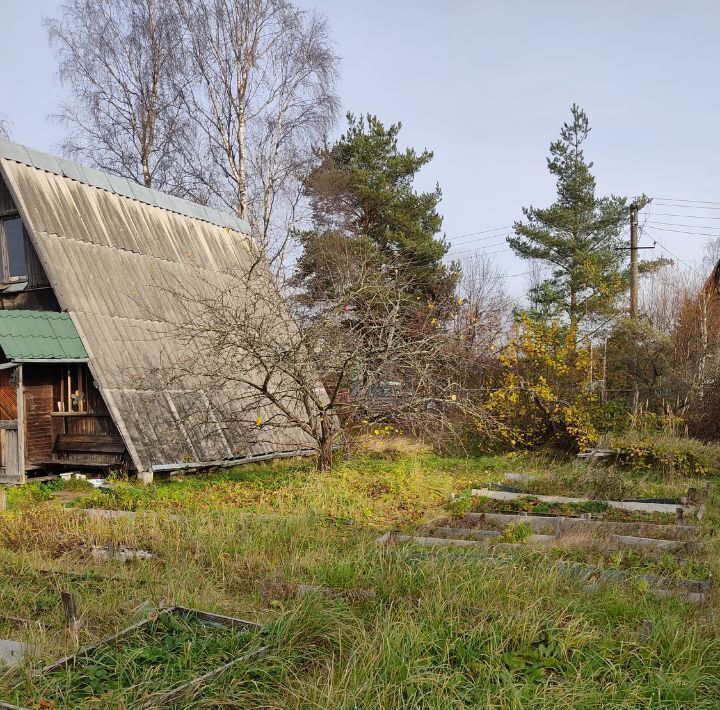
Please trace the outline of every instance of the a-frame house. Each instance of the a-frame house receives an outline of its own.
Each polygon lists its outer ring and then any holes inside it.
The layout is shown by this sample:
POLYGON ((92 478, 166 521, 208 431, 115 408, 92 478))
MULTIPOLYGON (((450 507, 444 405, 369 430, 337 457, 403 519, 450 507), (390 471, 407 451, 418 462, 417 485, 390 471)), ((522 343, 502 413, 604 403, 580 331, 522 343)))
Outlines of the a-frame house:
POLYGON ((156 288, 166 278, 192 287, 217 282, 256 253, 247 221, 134 183, 0 139, 0 482, 23 482, 28 472, 40 469, 126 466, 148 481, 154 471, 307 453, 313 442, 298 429, 279 429, 269 439, 249 444, 240 422, 245 418, 250 427, 258 413, 227 411, 228 403, 218 402, 193 381, 165 390, 145 386, 137 379, 138 368, 152 369, 161 357, 173 356, 167 323, 176 323, 184 311, 166 290, 156 288), (211 433, 201 426, 189 426, 183 414, 199 401, 219 425, 211 433))

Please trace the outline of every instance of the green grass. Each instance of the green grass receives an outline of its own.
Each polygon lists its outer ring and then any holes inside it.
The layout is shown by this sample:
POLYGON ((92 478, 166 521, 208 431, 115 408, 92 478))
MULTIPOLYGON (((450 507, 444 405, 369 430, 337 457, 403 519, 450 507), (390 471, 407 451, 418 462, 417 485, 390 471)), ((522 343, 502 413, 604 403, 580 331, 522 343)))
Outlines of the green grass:
MULTIPOLYGON (((321 476, 303 462, 261 466, 159 483, 149 492, 125 483, 112 498, 95 493, 96 501, 142 511, 135 519, 93 520, 43 500, 0 516, 0 615, 0 634, 34 643, 40 663, 53 660, 73 647, 64 629, 58 593, 65 588, 75 593, 82 616, 80 643, 84 645, 128 625, 145 605, 166 602, 230 614, 266 624, 267 659, 235 670, 179 703, 182 708, 232 707, 345 709, 466 708, 720 708, 720 642, 710 606, 695 606, 675 597, 656 599, 641 582, 631 581, 586 594, 577 580, 562 573, 548 556, 523 549, 491 556, 463 550, 427 551, 404 545, 386 550, 373 542, 389 526, 412 529, 425 517, 442 514, 450 493, 502 478, 504 471, 536 468, 543 464, 529 457, 444 458, 417 452, 404 455, 362 455, 321 476), (88 554, 91 545, 112 543, 152 550, 157 559, 127 563, 94 561, 88 554), (299 584, 335 588, 340 593, 298 595, 299 584), (655 623, 650 638, 643 631, 644 619, 655 623), (183 512, 183 519, 170 519, 170 513, 183 512)), ((15 671, 0 676, 0 699, 19 689, 25 698, 49 697, 48 680, 15 671)), ((129 695, 117 692, 103 705, 101 688, 74 707, 134 707, 129 695)), ((717 524, 716 489, 704 526, 707 536, 717 524)), ((707 568, 718 574, 714 537, 707 568)))
POLYGON ((251 641, 258 636, 257 632, 213 627, 203 624, 192 618, 165 612, 159 614, 150 624, 119 640, 101 647, 86 655, 79 656, 75 662, 28 683, 33 689, 33 698, 23 697, 22 685, 14 699, 17 703, 36 705, 51 703, 57 708, 74 708, 101 703, 106 707, 129 706, 146 701, 148 697, 161 695, 235 659, 257 649, 257 643, 251 648, 251 641))

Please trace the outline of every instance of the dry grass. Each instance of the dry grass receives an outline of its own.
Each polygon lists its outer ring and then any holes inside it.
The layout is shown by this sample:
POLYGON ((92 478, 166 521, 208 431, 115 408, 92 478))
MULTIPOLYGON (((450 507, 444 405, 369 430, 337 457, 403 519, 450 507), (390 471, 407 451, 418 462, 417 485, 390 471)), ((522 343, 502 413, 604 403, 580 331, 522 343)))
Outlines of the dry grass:
MULTIPOLYGON (((362 457, 327 476, 291 475, 282 466, 267 469, 282 481, 264 479, 258 470, 243 483, 233 476, 160 484, 133 519, 99 520, 54 508, 58 504, 39 501, 23 510, 0 517, 0 607, 2 635, 34 643, 41 661, 56 658, 73 646, 63 627, 59 590, 73 591, 82 615, 80 643, 88 643, 128 624, 148 604, 168 602, 233 614, 266 624, 269 655, 262 663, 239 669, 182 701, 182 708, 230 707, 398 710, 421 708, 720 708, 720 644, 709 606, 692 606, 677 598, 656 599, 641 584, 630 582, 589 594, 532 550, 490 556, 457 550, 427 551, 407 546, 386 550, 373 544, 379 530, 390 522, 413 528, 423 512, 440 511, 448 492, 517 464, 517 458, 507 463, 389 456, 385 458, 362 457), (88 545, 111 542, 151 550, 158 558, 127 563, 100 562, 88 556, 88 545), (197 506, 243 486, 250 488, 248 504, 197 506), (344 589, 342 594, 297 594, 299 584, 344 589), (170 519, 168 512, 182 507, 183 519, 170 519), (643 620, 655 622, 652 636, 644 631, 643 620)), ((0 677, 0 697, 40 703, 41 685, 21 671, 0 677)), ((77 708, 105 708, 103 697, 90 696, 77 708)), ((714 526, 715 502, 705 528, 714 526)))

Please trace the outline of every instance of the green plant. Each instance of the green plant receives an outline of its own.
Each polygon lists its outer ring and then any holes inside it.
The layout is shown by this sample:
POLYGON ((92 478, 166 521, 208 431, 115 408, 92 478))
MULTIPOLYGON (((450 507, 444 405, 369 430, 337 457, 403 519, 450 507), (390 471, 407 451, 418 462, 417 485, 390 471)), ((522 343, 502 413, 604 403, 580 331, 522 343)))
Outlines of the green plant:
POLYGON ((233 631, 218 625, 210 626, 194 619, 161 612, 149 625, 115 643, 101 646, 86 656, 81 656, 73 663, 38 680, 35 686, 35 704, 52 703, 52 707, 74 707, 86 700, 101 699, 106 706, 115 706, 120 702, 130 704, 159 691, 169 690, 233 659, 243 652, 256 634, 250 631, 233 631))
POLYGON ((528 524, 520 522, 521 523, 512 523, 506 527, 503 533, 494 541, 508 543, 517 543, 525 541, 533 535, 533 529, 528 524))
POLYGON ((634 433, 629 433, 613 440, 614 446, 619 449, 618 463, 624 467, 652 472, 658 470, 671 475, 700 477, 720 474, 720 445, 705 443, 695 439, 658 434, 654 436, 640 436, 634 433))

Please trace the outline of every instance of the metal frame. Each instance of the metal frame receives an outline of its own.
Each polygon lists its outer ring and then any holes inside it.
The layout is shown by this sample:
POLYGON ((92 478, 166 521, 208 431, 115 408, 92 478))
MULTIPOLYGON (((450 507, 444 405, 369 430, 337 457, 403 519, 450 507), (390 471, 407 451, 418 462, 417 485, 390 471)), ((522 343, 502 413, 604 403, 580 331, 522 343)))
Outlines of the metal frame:
MULTIPOLYGON (((99 648, 116 642, 149 625, 161 614, 181 614, 194 617, 198 621, 216 625, 220 625, 233 630, 242 629, 259 631, 263 627, 256 623, 237 618, 194 609, 178 605, 158 608, 158 612, 114 634, 79 650, 73 654, 62 658, 32 673, 33 677, 56 671, 74 665, 77 661, 90 655, 99 648)), ((141 708, 156 707, 177 699, 186 692, 199 687, 218 677, 235 666, 250 660, 263 658, 270 650, 266 647, 261 647, 242 655, 224 664, 171 689, 152 696, 141 708)), ((21 706, 14 705, 0 700, 0 708, 19 710, 30 710, 21 706)))

